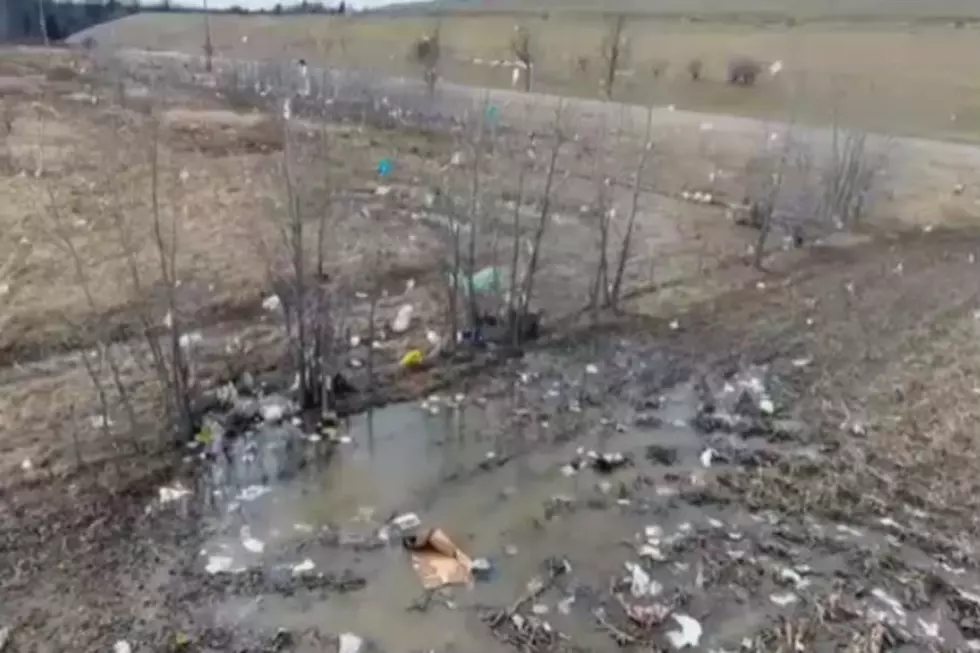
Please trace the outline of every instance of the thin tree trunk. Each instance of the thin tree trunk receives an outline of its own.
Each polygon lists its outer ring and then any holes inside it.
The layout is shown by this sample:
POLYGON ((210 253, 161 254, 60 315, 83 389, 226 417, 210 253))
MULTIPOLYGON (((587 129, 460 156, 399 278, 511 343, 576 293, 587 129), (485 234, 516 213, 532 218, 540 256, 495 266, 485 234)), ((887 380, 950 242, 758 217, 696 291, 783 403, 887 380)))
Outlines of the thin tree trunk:
POLYGON ((625 233, 622 244, 610 299, 611 307, 615 310, 620 299, 626 264, 629 259, 635 225, 635 221, 638 210, 638 203, 641 187, 641 179, 648 159, 651 146, 650 141, 653 119, 652 108, 648 108, 647 121, 641 155, 636 172, 634 181, 630 212, 625 233))
POLYGON ((213 46, 211 30, 210 15, 208 7, 207 0, 203 0, 204 20, 204 27, 205 31, 204 38, 204 47, 206 71, 209 73, 213 71, 213 46))
MULTIPOLYGON (((519 319, 523 321, 529 314, 529 309, 533 296, 533 286, 539 260, 540 250, 550 217, 551 201, 551 193, 557 166, 557 160, 562 144, 562 136, 560 130, 560 126, 556 126, 555 135, 556 141, 550 159, 538 225, 535 235, 525 283, 522 313, 519 319)), ((559 107, 556 122, 560 121, 561 107, 559 107)))

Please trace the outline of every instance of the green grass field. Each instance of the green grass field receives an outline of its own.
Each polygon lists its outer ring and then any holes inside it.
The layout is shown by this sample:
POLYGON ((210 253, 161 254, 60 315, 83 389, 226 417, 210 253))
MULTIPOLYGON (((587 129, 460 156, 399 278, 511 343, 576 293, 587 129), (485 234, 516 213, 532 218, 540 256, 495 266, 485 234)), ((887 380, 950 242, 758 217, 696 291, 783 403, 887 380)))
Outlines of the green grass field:
MULTIPOLYGON (((629 46, 614 91, 615 99, 642 104, 673 105, 679 108, 784 120, 792 117, 819 124, 832 120, 882 131, 968 141, 980 140, 980 27, 971 24, 847 21, 755 24, 750 22, 671 20, 653 17, 631 17, 625 27, 629 46), (783 61, 784 69, 776 78, 765 75, 753 88, 732 87, 725 82, 726 64, 734 56, 748 56, 763 62, 783 61), (702 59, 706 78, 696 83, 686 74, 689 61, 702 59)), ((535 90, 575 96, 598 97, 605 66, 601 52, 610 22, 601 15, 576 13, 526 14, 499 13, 443 16, 214 16, 211 21, 216 52, 222 56, 248 58, 305 58, 315 62, 409 76, 420 74, 408 57, 412 43, 439 23, 443 41, 442 76, 449 81, 494 87, 511 87, 511 68, 490 66, 488 62, 514 60, 510 45, 516 24, 531 31, 536 62, 535 90)), ((186 14, 142 14, 98 27, 90 32, 100 43, 201 53, 204 18, 186 14)), ((968 10, 974 3, 947 2, 932 7, 937 11, 968 10)), ((747 4, 759 7, 777 4, 766 0, 747 0, 747 4)), ((912 2, 897 2, 893 9, 912 8, 912 2)), ((885 3, 864 1, 870 7, 885 3)))

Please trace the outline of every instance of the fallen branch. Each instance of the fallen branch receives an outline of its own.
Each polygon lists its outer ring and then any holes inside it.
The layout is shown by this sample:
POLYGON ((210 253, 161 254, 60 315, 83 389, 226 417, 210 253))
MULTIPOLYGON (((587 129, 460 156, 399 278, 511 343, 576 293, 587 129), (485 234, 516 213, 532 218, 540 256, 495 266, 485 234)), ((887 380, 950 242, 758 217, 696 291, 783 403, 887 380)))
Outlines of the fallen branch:
POLYGON ((569 569, 567 562, 560 565, 548 564, 548 578, 543 581, 536 577, 529 582, 527 590, 506 609, 496 613, 490 621, 490 628, 495 629, 518 613, 524 606, 535 600, 554 585, 557 579, 569 569))

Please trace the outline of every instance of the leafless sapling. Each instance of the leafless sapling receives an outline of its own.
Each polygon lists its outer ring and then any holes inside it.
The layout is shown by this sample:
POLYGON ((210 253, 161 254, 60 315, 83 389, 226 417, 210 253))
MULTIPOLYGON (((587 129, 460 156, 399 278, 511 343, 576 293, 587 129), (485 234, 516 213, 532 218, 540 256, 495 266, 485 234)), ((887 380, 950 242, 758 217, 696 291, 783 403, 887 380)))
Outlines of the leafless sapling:
POLYGON ((549 160, 545 185, 538 222, 531 247, 530 258, 525 275, 522 308, 518 317, 522 325, 531 318, 530 307, 533 299, 534 281, 539 263, 542 244, 551 216, 552 191, 555 183, 558 158, 564 142, 564 137, 561 122, 565 104, 560 100, 556 112, 552 151, 549 160))
POLYGON ((619 254, 619 258, 610 296, 610 305, 614 310, 618 308, 618 304, 621 294, 626 265, 632 253, 631 249, 639 203, 639 199, 642 186, 642 177, 646 167, 652 147, 651 138, 653 119, 652 107, 647 109, 647 118, 642 149, 633 181, 633 185, 630 210, 619 254))
POLYGON ((601 54, 604 66, 604 75, 602 91, 607 99, 612 99, 616 77, 627 54, 629 45, 624 33, 626 22, 626 17, 623 13, 610 18, 607 32, 601 45, 601 54))

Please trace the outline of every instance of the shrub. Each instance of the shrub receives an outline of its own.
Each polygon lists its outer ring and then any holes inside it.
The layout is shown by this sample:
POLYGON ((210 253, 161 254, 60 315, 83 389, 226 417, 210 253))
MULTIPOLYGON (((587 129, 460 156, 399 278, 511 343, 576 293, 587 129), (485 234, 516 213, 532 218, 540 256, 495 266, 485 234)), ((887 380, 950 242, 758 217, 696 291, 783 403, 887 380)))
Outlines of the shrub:
POLYGON ((669 68, 669 62, 665 60, 657 60, 652 63, 651 67, 651 71, 654 78, 658 79, 663 76, 669 68))
POLYGON ((754 85, 758 77, 762 71, 762 65, 756 61, 752 59, 744 57, 739 57, 730 61, 728 67, 728 82, 733 85, 750 86, 754 85))
POLYGON ((413 45, 411 57, 422 69, 423 78, 430 96, 434 95, 438 77, 438 68, 441 54, 440 31, 438 25, 433 32, 418 39, 413 45))
POLYGON ((703 72, 703 63, 701 59, 693 59, 687 63, 687 71, 692 81, 698 82, 702 78, 703 72))

